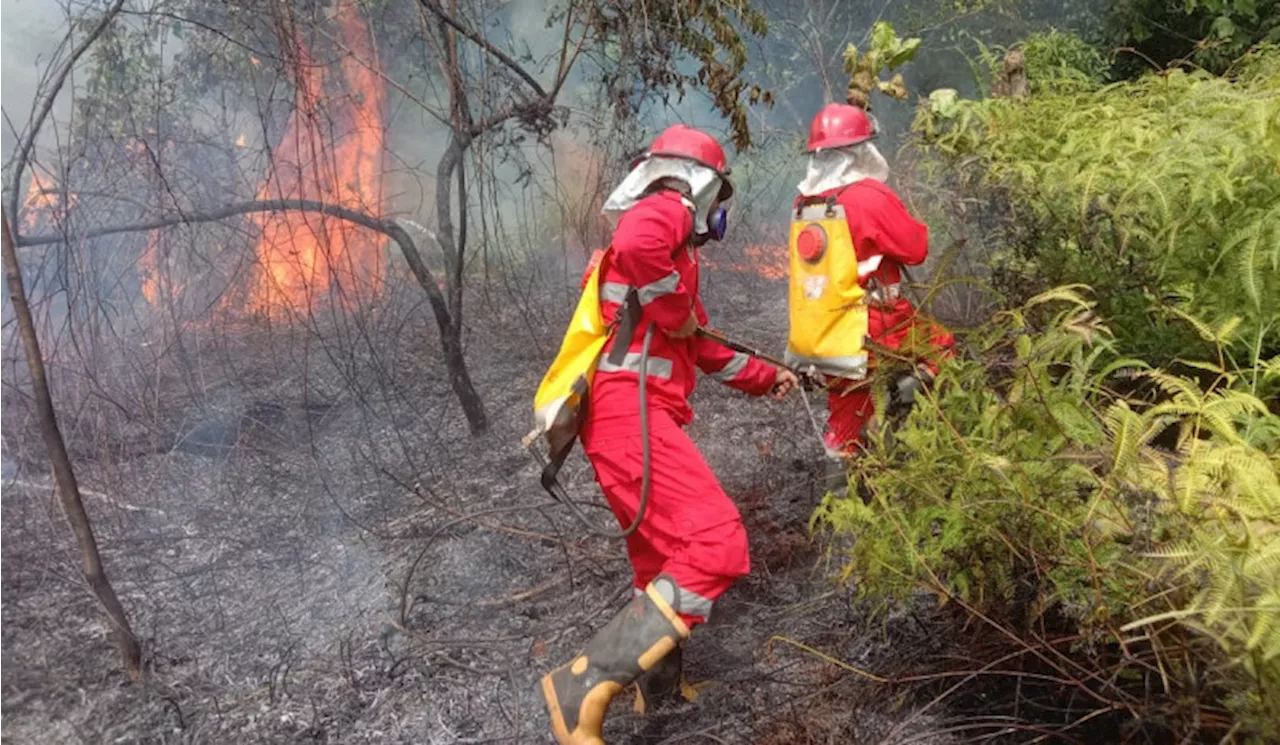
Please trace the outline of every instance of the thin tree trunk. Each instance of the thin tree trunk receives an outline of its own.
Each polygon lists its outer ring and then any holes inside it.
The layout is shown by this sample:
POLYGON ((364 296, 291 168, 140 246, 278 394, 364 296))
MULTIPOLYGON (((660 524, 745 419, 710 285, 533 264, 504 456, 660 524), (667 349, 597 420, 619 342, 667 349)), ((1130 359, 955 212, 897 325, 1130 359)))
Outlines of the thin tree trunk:
POLYGON ((85 509, 67 450, 56 420, 37 336, 27 299, 6 213, 0 211, 0 241, 8 289, 14 309, 32 379, 33 392, 41 430, 45 442, 63 510, 75 536, 81 557, 83 575, 107 614, 124 666, 132 679, 137 680, 141 677, 140 646, 130 627, 125 611, 109 581, 103 566, 92 527, 85 509))
MULTIPOLYGON (((454 170, 463 168, 463 157, 467 144, 455 133, 442 156, 437 168, 436 208, 437 212, 437 238, 444 254, 447 275, 446 280, 450 313, 454 315, 455 338, 460 340, 461 334, 460 312, 463 299, 463 279, 464 257, 455 238, 452 216, 453 199, 451 186, 455 175, 454 170)), ((465 221, 465 208, 461 215, 465 221)))
POLYGON ((458 330, 453 323, 446 302, 410 236, 395 222, 387 222, 382 230, 400 245, 402 253, 419 283, 426 291, 436 319, 452 387, 461 404, 473 435, 485 432, 488 428, 487 416, 482 402, 469 377, 458 330))

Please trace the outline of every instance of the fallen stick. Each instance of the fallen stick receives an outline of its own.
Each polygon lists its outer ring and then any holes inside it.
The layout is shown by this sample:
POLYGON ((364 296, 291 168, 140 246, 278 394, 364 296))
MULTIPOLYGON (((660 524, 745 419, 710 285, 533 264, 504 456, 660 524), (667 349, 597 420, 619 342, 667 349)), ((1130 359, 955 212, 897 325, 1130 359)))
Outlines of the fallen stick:
MULTIPOLYGON (((82 487, 78 490, 82 495, 98 499, 118 508, 133 512, 142 512, 147 511, 154 512, 160 515, 165 515, 163 511, 157 508, 139 506, 119 501, 101 492, 82 487)), ((15 479, 5 483, 5 486, 13 486, 52 490, 57 486, 51 482, 43 482, 15 479)))

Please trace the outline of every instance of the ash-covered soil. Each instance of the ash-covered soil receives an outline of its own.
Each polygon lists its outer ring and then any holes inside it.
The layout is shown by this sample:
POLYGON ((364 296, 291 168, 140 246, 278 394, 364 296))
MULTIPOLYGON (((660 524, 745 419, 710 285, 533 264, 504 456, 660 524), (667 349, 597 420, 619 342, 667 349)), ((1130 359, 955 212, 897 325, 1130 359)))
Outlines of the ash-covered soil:
MULTIPOLYGON (((28 419, 10 415, 10 390, 6 389, 5 454, 25 444, 26 460, 6 477, 3 495, 3 736, 11 743, 397 742, 404 743, 551 742, 536 681, 547 669, 568 659, 628 598, 630 574, 621 542, 591 537, 538 487, 536 467, 519 443, 529 426, 532 395, 557 343, 572 300, 565 292, 535 294, 511 287, 469 301, 467 357, 493 425, 487 435, 470 437, 441 365, 432 321, 421 303, 367 325, 335 326, 336 342, 241 331, 231 353, 202 364, 199 407, 176 392, 166 414, 176 437, 149 453, 77 458, 77 468, 110 575, 145 646, 149 675, 141 685, 128 682, 108 638, 104 619, 81 579, 71 537, 38 462, 39 442, 28 419)), ((878 684, 775 638, 794 640, 863 670, 892 675, 942 652, 943 623, 925 605, 870 622, 853 591, 832 581, 840 562, 808 528, 822 450, 799 398, 782 403, 753 400, 707 380, 696 393, 693 437, 741 509, 751 537, 753 572, 728 593, 685 653, 688 677, 701 688, 697 701, 641 717, 622 696, 606 729, 609 743, 768 743, 943 742, 944 712, 910 689, 878 684)), ((715 326, 779 350, 785 330, 785 285, 756 277, 716 272, 703 288, 715 326)), ((561 476, 575 499, 603 504, 580 453, 561 476)), ((603 528, 614 524, 606 510, 590 509, 603 528)), ((76 453, 113 451, 73 442, 76 453)))

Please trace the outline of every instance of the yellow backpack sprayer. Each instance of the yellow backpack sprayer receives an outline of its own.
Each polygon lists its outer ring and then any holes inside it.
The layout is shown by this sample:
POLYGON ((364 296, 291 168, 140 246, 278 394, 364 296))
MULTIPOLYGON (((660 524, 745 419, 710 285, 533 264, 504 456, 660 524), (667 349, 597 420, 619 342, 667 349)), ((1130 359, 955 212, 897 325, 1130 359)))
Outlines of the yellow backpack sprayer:
MULTIPOLYGON (((642 462, 641 502, 633 523, 621 531, 601 531, 594 526, 564 491, 556 478, 575 443, 586 419, 592 381, 605 346, 612 336, 614 341, 609 354, 615 364, 621 364, 639 325, 640 304, 634 288, 630 290, 615 323, 606 325, 600 307, 600 277, 611 256, 611 250, 606 250, 587 280, 557 356, 546 373, 535 395, 534 408, 535 427, 521 441, 541 467, 540 484, 551 496, 568 507, 594 534, 623 539, 634 532, 643 520, 649 499, 651 475, 647 385, 639 385, 642 462), (544 440, 547 448, 545 456, 537 447, 538 440, 544 440)), ((715 332, 699 328, 697 333, 739 352, 753 356, 781 368, 793 369, 789 365, 750 346, 733 341, 715 332)), ((645 332, 639 363, 640 380, 646 380, 650 345, 656 327, 651 323, 645 332)), ((794 370, 807 387, 814 385, 816 378, 794 370)))

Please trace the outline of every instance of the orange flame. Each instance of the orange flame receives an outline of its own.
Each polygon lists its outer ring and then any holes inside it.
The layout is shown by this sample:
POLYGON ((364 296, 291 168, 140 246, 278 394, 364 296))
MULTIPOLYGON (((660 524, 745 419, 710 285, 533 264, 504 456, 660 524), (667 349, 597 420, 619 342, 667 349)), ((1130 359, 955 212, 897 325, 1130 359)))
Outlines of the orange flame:
POLYGON ((147 302, 153 306, 157 304, 160 294, 160 284, 158 258, 160 231, 150 231, 147 236, 146 247, 138 262, 139 273, 142 281, 141 290, 147 302))
MULTIPOLYGON (((315 64, 301 38, 295 38, 298 55, 295 106, 273 158, 268 176, 258 195, 259 199, 303 199, 333 204, 377 215, 382 209, 381 159, 383 148, 382 116, 385 92, 367 29, 355 8, 345 1, 339 1, 337 13, 341 40, 348 53, 340 66, 341 80, 331 85, 326 69, 315 64)), ((249 307, 256 312, 277 316, 291 309, 304 310, 336 288, 347 305, 378 291, 382 283, 385 237, 353 226, 341 220, 312 213, 290 212, 264 215, 258 219, 263 235, 256 249, 259 265, 250 293, 249 307)))
POLYGON ((138 268, 141 281, 141 290, 144 297, 151 306, 156 307, 162 298, 177 299, 185 285, 173 281, 169 266, 169 256, 161 247, 162 232, 158 229, 148 232, 144 251, 138 261, 138 268))
POLYGON ((55 223, 63 222, 69 211, 76 203, 76 196, 72 194, 67 195, 67 205, 62 205, 62 194, 51 177, 41 177, 39 173, 33 169, 30 183, 23 204, 23 228, 29 232, 34 231, 39 225, 42 218, 55 223))
POLYGON ((788 245, 760 244, 752 244, 743 248, 743 261, 722 264, 714 258, 701 257, 700 262, 703 267, 713 270, 722 270, 742 274, 751 274, 764 278, 774 280, 785 279, 790 275, 788 245))

